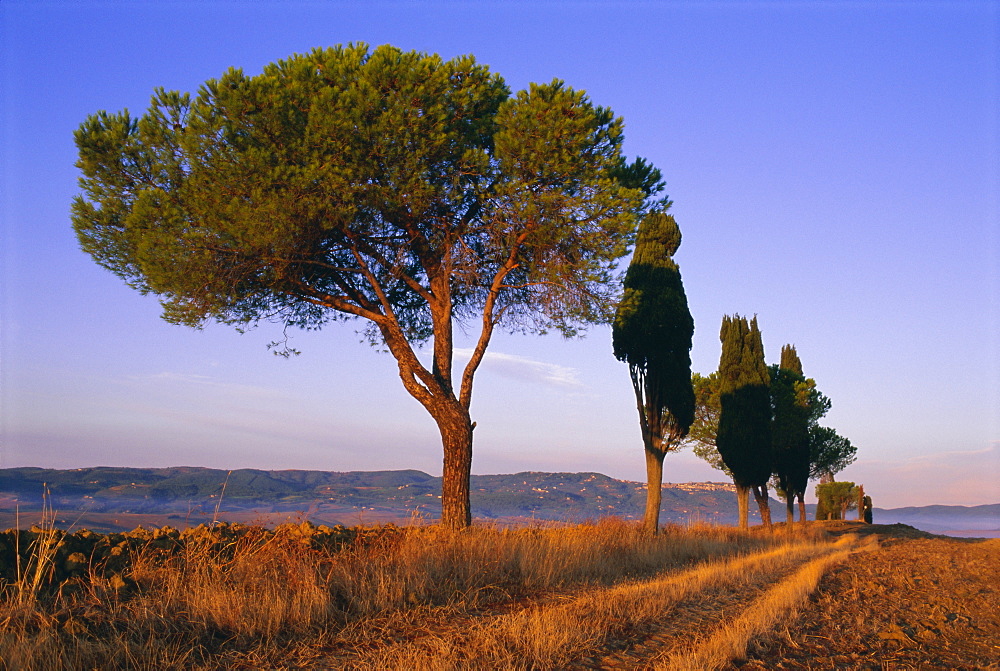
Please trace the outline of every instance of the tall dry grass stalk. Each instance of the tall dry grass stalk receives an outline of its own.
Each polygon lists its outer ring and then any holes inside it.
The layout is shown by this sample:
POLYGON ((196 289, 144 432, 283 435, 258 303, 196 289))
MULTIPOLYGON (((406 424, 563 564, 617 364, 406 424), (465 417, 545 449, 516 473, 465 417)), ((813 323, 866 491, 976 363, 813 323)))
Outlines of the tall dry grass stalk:
POLYGON ((50 503, 50 494, 47 485, 43 483, 42 512, 39 525, 31 527, 35 535, 28 549, 28 561, 22 564, 20 546, 22 533, 15 534, 15 551, 16 577, 13 587, 18 603, 23 606, 29 606, 35 603, 39 592, 52 570, 58 539, 58 532, 55 527, 55 514, 50 503))
MULTIPOLYGON (((328 626, 336 613, 321 573, 321 556, 298 535, 269 533, 262 529, 252 529, 224 544, 211 537, 193 537, 176 552, 170 552, 171 539, 164 537, 152 540, 132 558, 129 574, 108 576, 94 563, 82 574, 40 590, 33 603, 17 598, 16 584, 3 586, 3 599, 0 603, 0 668, 12 671, 53 671, 61 669, 153 669, 226 668, 253 654, 278 655, 296 635, 314 635, 328 626)), ((33 555, 28 565, 39 562, 33 555)))
POLYGON ((187 543, 180 554, 165 560, 150 554, 141 555, 133 570, 132 577, 147 593, 156 595, 155 608, 159 617, 168 618, 174 613, 184 613, 186 621, 206 631, 220 631, 246 637, 271 637, 281 632, 300 633, 324 624, 331 607, 331 599, 323 578, 318 555, 299 538, 265 534, 261 528, 232 541, 229 547, 220 548, 208 541, 187 543))

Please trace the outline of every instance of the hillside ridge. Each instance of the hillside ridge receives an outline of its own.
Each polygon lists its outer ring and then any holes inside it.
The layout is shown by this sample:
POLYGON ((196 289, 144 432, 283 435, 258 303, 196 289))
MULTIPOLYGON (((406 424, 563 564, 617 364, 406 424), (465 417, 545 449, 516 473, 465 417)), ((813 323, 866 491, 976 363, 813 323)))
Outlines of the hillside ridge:
MULTIPOLYGON (((440 511, 441 478, 418 470, 337 471, 240 469, 228 470, 188 466, 149 468, 103 466, 72 469, 25 467, 0 469, 0 511, 41 507, 46 491, 49 506, 64 512, 151 514, 181 516, 186 520, 209 514, 251 512, 263 514, 301 512, 344 516, 365 514, 374 519, 404 518, 411 513, 434 520, 440 511)), ((646 496, 646 483, 621 480, 596 472, 556 472, 524 471, 519 473, 472 475, 470 481, 473 516, 480 519, 521 519, 578 521, 612 515, 631 520, 641 518, 646 496)), ((664 483, 662 511, 665 524, 701 521, 723 524, 735 523, 736 500, 733 483, 713 482, 664 483)), ((927 531, 1000 529, 1000 504, 972 506, 933 505, 890 509, 875 508, 876 522, 908 524, 927 531)), ((782 504, 772 500, 772 512, 776 520, 783 518, 782 504)))
MULTIPOLYGON (((224 511, 253 510, 263 512, 353 510, 403 514, 416 512, 434 519, 440 511, 441 478, 418 470, 334 471, 238 469, 230 470, 180 466, 164 468, 135 468, 97 467, 61 470, 29 467, 0 469, 0 508, 40 506, 46 491, 50 506, 66 511, 111 512, 161 514, 213 509, 221 502, 224 511)), ((645 501, 646 483, 618 480, 596 472, 564 473, 526 471, 512 474, 471 475, 470 484, 474 517, 485 519, 526 518, 571 521, 610 515, 631 519, 641 516, 645 501)), ((664 485, 665 521, 686 522, 693 517, 726 524, 736 506, 733 484, 708 482, 664 485)))

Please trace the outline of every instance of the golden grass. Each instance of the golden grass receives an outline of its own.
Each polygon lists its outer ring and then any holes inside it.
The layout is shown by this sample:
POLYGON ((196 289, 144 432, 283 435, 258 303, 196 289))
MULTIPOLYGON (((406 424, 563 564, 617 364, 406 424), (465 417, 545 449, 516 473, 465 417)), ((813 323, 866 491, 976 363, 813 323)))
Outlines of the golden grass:
POLYGON ((455 628, 423 636, 415 641, 387 646, 353 661, 354 668, 406 669, 534 669, 561 668, 599 648, 623 633, 643 628, 669 614, 681 600, 721 586, 738 587, 744 581, 771 574, 785 566, 828 551, 828 544, 798 541, 756 551, 748 555, 710 559, 693 568, 666 571, 663 576, 585 590, 581 593, 478 621, 466 630, 455 628))
MULTIPOLYGON (((85 572, 60 583, 31 578, 33 599, 18 598, 24 588, 15 583, 0 584, 0 669, 34 670, 109 668, 148 669, 197 669, 302 666, 372 668, 550 668, 595 649, 620 632, 658 618, 671 604, 689 595, 817 555, 824 546, 806 538, 749 534, 721 527, 672 528, 655 537, 644 535, 636 524, 609 519, 596 524, 511 529, 476 527, 457 533, 436 526, 366 529, 345 545, 326 543, 322 534, 309 525, 283 527, 274 532, 258 528, 188 534, 151 533, 121 573, 111 573, 94 559, 85 572)), ((51 557, 51 548, 42 543, 38 551, 51 557)))
POLYGON ((704 527, 689 531, 674 529, 653 538, 644 534, 639 526, 610 518, 596 524, 510 529, 481 527, 455 533, 440 527, 410 528, 400 536, 388 538, 383 546, 351 548, 333 564, 329 582, 354 615, 364 615, 399 609, 413 604, 478 606, 533 591, 583 584, 609 584, 627 578, 654 574, 666 568, 773 544, 772 539, 739 534, 728 528, 704 527))
POLYGON ((788 617, 789 613, 802 606, 806 600, 815 590, 820 580, 830 565, 843 561, 853 551, 854 537, 845 537, 832 546, 835 550, 812 559, 793 574, 770 588, 763 596, 752 603, 736 618, 724 624, 716 631, 673 653, 665 660, 656 665, 657 669, 672 671, 707 671, 721 668, 733 660, 743 657, 752 638, 768 632, 780 621, 788 617))
POLYGON ((59 538, 53 523, 53 517, 49 502, 49 493, 46 485, 43 493, 42 516, 42 526, 33 528, 36 532, 25 553, 26 558, 23 562, 20 545, 21 535, 17 534, 14 541, 15 549, 15 578, 13 582, 13 593, 18 603, 23 606, 33 605, 45 581, 46 574, 51 570, 55 556, 59 538))

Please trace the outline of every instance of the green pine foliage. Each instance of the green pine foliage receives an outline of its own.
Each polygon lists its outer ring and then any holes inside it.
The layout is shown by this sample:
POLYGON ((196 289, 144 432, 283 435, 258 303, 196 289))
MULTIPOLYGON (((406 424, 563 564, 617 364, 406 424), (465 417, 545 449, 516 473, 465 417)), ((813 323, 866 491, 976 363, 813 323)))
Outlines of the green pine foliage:
POLYGON ((555 329, 568 336, 612 318, 621 287, 617 264, 632 243, 637 222, 653 204, 647 201, 659 184, 658 172, 643 161, 627 165, 622 155, 623 120, 558 80, 512 94, 503 79, 468 55, 445 61, 436 55, 356 44, 312 51, 269 64, 255 77, 233 68, 191 94, 157 89, 145 114, 97 112, 76 131, 82 194, 72 202, 72 222, 83 250, 133 288, 159 296, 166 321, 197 327, 212 321, 243 328, 268 320, 288 327, 319 328, 332 321, 361 319, 373 344, 383 346, 397 360, 402 385, 435 418, 445 452, 442 502, 447 525, 459 527, 469 524, 468 489, 473 424, 470 413, 473 380, 496 327, 538 332, 555 329), (454 372, 454 327, 468 324, 480 331, 465 368, 454 372), (433 342, 430 366, 418 359, 414 347, 433 342))
POLYGON ((558 81, 512 95, 502 78, 468 56, 444 62, 437 56, 385 47, 349 46, 314 51, 268 65, 258 77, 233 69, 205 83, 196 96, 158 89, 145 116, 100 112, 88 118, 76 133, 84 193, 73 202, 73 222, 84 250, 136 288, 160 295, 167 320, 194 326, 212 320, 238 324, 254 323, 265 315, 299 326, 319 326, 339 314, 380 320, 386 313, 372 279, 397 307, 396 319, 408 337, 418 342, 434 335, 427 284, 441 271, 451 271, 449 298, 456 317, 481 309, 491 281, 515 251, 506 275, 510 307, 503 316, 519 326, 528 312, 543 326, 574 332, 574 323, 592 321, 613 305, 612 262, 626 252, 643 192, 624 186, 615 174, 621 169, 622 120, 558 81), (593 302, 582 300, 583 288, 595 290, 593 302))
POLYGON ((853 445, 849 439, 838 434, 834 429, 814 424, 809 429, 810 461, 810 478, 828 477, 832 479, 834 475, 853 463, 857 457, 857 447, 853 445))
POLYGON ((723 461, 732 474, 735 482, 740 486, 753 487, 766 485, 771 473, 771 416, 768 369, 764 360, 762 340, 755 316, 749 323, 746 318, 737 315, 724 318, 720 334, 722 345, 719 372, 721 409, 716 444, 723 461))
POLYGON ((732 476, 718 452, 716 444, 721 407, 718 370, 706 376, 696 373, 692 373, 692 384, 695 395, 695 419, 690 428, 686 441, 691 444, 694 454, 704 460, 712 467, 722 471, 728 476, 732 476))

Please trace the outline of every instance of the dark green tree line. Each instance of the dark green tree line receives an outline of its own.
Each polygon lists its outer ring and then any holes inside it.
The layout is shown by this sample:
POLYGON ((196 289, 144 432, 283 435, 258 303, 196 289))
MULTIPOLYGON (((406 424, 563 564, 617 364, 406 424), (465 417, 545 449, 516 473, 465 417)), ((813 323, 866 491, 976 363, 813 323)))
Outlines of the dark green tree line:
POLYGON ((297 55, 269 65, 255 77, 233 68, 192 95, 158 89, 146 114, 97 112, 76 131, 82 194, 72 203, 72 222, 84 251, 134 289, 159 296, 166 321, 196 327, 212 320, 241 328, 267 321, 311 330, 339 320, 362 319, 372 343, 382 345, 395 359, 402 385, 436 421, 443 445, 442 523, 455 528, 470 524, 469 483, 474 425, 470 412, 474 378, 496 328, 573 333, 589 324, 609 322, 621 287, 615 264, 627 251, 648 202, 640 177, 650 171, 622 159, 623 121, 558 80, 512 94, 502 78, 467 55, 444 62, 440 57, 383 46, 349 45, 297 55), (476 342, 467 365, 454 371, 454 325, 473 325, 476 342), (425 344, 431 352, 429 365, 422 364, 415 351, 425 344))
MULTIPOLYGON (((801 362, 791 358, 783 349, 783 364, 769 367, 769 376, 772 382, 770 389, 772 408, 772 482, 782 496, 787 496, 784 487, 792 477, 786 458, 788 454, 780 452, 780 438, 787 425, 783 425, 777 406, 783 403, 793 406, 798 405, 804 413, 807 425, 808 467, 806 482, 826 476, 832 480, 833 475, 855 461, 857 451, 850 441, 829 428, 820 426, 818 422, 831 408, 830 399, 817 389, 814 380, 800 376, 793 371, 801 370, 801 362)), ((732 477, 732 473, 718 450, 717 439, 721 409, 719 372, 705 376, 693 372, 692 381, 696 399, 694 420, 684 443, 692 445, 694 453, 712 466, 732 477)), ((800 521, 805 519, 803 497, 796 494, 799 503, 800 521)), ((797 468, 798 483, 802 488, 802 461, 791 466, 797 468)), ((798 415, 797 421, 801 422, 802 416, 798 415)), ((793 417, 800 411, 794 410, 793 417)))
POLYGON ((613 324, 613 347, 616 358, 627 363, 635 395, 645 455, 648 488, 643 526, 651 533, 657 533, 661 505, 663 461, 667 453, 680 448, 694 418, 695 401, 690 368, 690 354, 694 325, 688 306, 679 269, 673 258, 681 242, 681 233, 673 217, 667 213, 669 201, 662 208, 647 215, 640 224, 635 250, 624 281, 624 293, 613 324))

